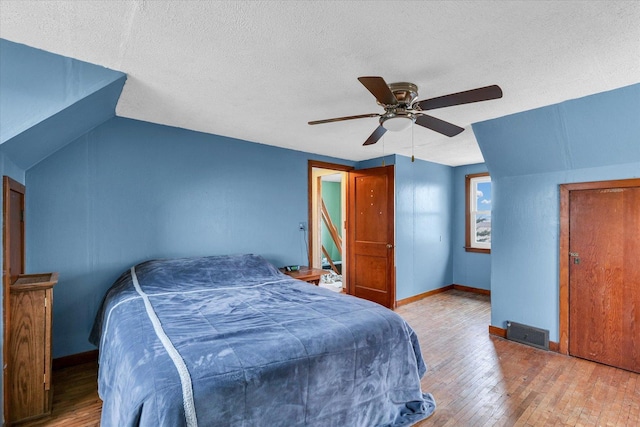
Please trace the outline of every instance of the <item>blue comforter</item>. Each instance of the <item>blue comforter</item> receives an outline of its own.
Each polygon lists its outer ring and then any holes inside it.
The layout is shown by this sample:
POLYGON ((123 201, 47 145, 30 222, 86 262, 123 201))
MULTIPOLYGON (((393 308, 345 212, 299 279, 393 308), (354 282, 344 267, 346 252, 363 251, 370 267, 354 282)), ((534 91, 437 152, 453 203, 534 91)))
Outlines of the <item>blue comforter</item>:
POLYGON ((431 415, 435 407, 432 396, 421 392, 420 379, 426 370, 415 333, 397 314, 375 303, 330 291, 287 277, 262 258, 254 255, 240 255, 149 261, 138 265, 122 275, 110 289, 97 316, 90 339, 99 347, 99 394, 103 401, 102 426, 315 426, 403 426, 412 424, 431 415))

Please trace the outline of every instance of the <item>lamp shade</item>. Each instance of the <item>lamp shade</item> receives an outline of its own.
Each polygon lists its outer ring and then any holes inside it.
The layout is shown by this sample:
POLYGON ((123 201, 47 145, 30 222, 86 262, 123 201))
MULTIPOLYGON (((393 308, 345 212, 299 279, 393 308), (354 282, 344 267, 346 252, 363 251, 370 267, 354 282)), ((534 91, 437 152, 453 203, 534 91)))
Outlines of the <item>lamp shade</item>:
POLYGON ((381 124, 384 128, 390 131, 401 131, 406 129, 410 127, 413 122, 413 118, 409 116, 396 116, 390 117, 385 119, 381 124))

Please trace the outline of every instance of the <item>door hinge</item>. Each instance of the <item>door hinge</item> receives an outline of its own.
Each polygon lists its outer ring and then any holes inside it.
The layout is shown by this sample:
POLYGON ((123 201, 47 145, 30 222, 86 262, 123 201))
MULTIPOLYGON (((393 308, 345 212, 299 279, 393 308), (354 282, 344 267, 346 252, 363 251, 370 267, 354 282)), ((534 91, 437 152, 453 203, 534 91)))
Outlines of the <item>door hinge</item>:
POLYGON ((23 222, 24 222, 24 210, 21 210, 20 213, 20 221, 23 222))
POLYGON ((44 302, 44 306, 46 309, 47 305, 47 298, 45 295, 44 302))

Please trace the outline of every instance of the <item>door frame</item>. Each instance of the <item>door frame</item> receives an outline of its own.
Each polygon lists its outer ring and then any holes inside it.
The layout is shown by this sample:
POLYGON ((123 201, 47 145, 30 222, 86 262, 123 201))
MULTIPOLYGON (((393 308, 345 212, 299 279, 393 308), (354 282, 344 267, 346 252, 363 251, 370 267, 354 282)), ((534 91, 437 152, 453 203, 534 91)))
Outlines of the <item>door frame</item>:
MULTIPOLYGON (((313 169, 316 168, 332 170, 339 172, 351 172, 355 170, 355 168, 351 166, 331 163, 314 160, 308 160, 308 241, 308 258, 307 262, 310 267, 312 266, 312 255, 315 242, 316 229, 313 219, 313 198, 317 196, 312 192, 313 186, 313 169)), ((344 270, 343 273, 343 278, 346 277, 344 270)))
POLYGON ((589 182, 566 184, 560 184, 560 221, 559 256, 559 353, 569 355, 569 276, 570 278, 569 265, 570 235, 569 235, 570 205, 570 195, 571 191, 618 188, 635 187, 640 186, 640 178, 589 182))
MULTIPOLYGON (((11 191, 17 192, 23 195, 21 209, 24 213, 25 196, 26 190, 24 185, 7 176, 3 176, 3 211, 2 215, 3 221, 3 243, 3 276, 2 278, 3 306, 3 400, 4 416, 5 420, 9 420, 9 402, 7 390, 11 386, 9 365, 10 321, 10 293, 11 277, 9 273, 9 267, 11 260, 10 248, 12 236, 10 236, 9 217, 10 209, 11 191)), ((24 219, 21 226, 22 228, 22 265, 25 266, 25 244, 24 219)))

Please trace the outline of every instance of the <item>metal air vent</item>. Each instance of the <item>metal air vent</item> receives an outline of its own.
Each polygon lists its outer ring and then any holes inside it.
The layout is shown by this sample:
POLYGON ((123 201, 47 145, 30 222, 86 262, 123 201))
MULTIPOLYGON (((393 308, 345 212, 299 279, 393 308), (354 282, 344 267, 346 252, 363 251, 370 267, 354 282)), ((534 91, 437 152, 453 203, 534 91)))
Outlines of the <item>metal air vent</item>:
POLYGON ((549 332, 550 331, 514 322, 508 321, 507 324, 507 339, 511 340, 545 350, 549 350, 549 332))

